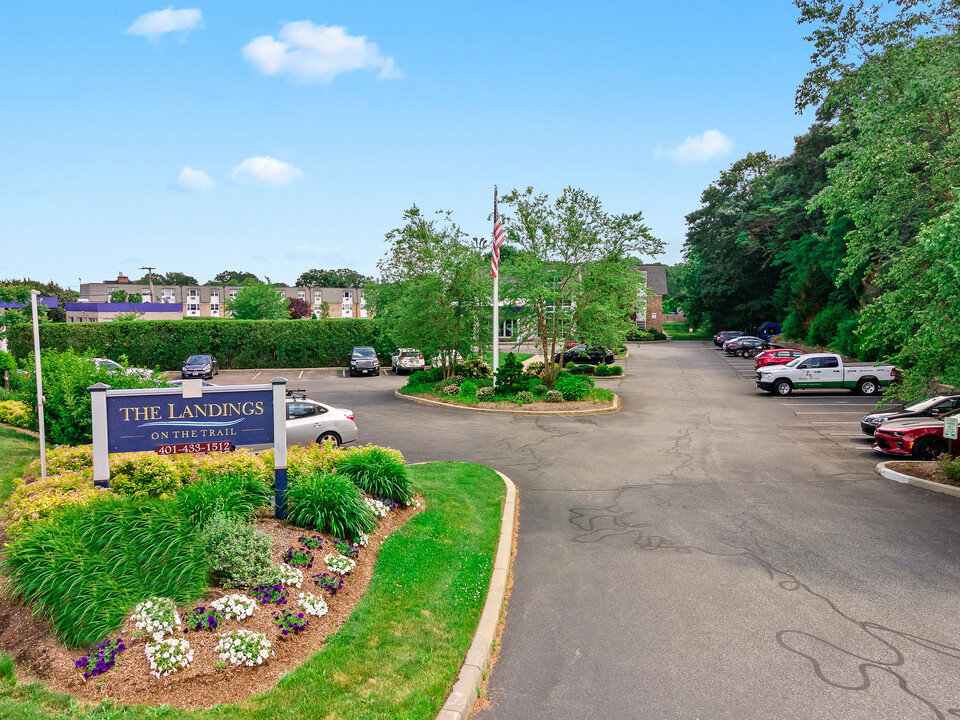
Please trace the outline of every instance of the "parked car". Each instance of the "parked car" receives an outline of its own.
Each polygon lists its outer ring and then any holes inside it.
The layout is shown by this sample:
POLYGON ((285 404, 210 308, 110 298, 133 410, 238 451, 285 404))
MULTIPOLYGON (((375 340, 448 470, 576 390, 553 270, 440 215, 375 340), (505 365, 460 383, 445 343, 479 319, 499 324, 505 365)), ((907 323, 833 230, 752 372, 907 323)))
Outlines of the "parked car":
POLYGON ((873 395, 892 382, 894 365, 866 363, 844 363, 840 355, 829 353, 804 354, 784 365, 768 366, 756 370, 756 386, 763 390, 783 396, 790 395, 795 389, 816 388, 844 388, 863 395, 873 395))
POLYGON ((732 346, 736 346, 748 339, 763 342, 762 339, 755 336, 747 335, 742 335, 723 341, 722 348, 725 352, 732 346))
POLYGON ((866 435, 873 436, 878 426, 893 421, 914 418, 932 417, 937 418, 954 410, 960 408, 960 395, 940 395, 931 397, 917 399, 904 404, 865 415, 860 422, 861 429, 866 435))
MULTIPOLYGON (((167 383, 168 385, 176 387, 182 387, 183 379, 178 379, 168 380, 167 383)), ((201 384, 203 388, 210 387, 218 387, 217 384, 207 380, 201 380, 201 384)))
POLYGON ((790 348, 773 348, 755 355, 755 369, 769 365, 786 364, 800 356, 805 354, 802 350, 790 348))
POLYGON ((396 353, 391 356, 391 365, 394 372, 399 375, 404 372, 411 373, 425 368, 425 360, 420 350, 411 348, 399 348, 396 353))
POLYGON ((873 448, 883 453, 895 456, 908 457, 917 460, 934 460, 948 451, 948 445, 943 436, 944 425, 943 418, 960 415, 960 408, 943 414, 938 417, 917 417, 890 421, 877 427, 874 434, 875 441, 873 448))
POLYGON ((743 336, 744 332, 741 330, 725 330, 717 333, 714 337, 714 344, 717 346, 722 346, 725 341, 738 337, 743 336))
POLYGON ((287 445, 305 445, 315 442, 319 443, 332 441, 337 446, 355 441, 359 435, 353 412, 348 409, 340 409, 309 399, 303 394, 295 394, 286 399, 286 425, 287 445))
POLYGON ((724 344, 724 351, 728 354, 736 355, 742 357, 751 357, 758 351, 769 349, 772 346, 767 341, 757 338, 746 337, 729 341, 724 344))
POLYGON ((374 348, 366 346, 357 346, 352 349, 349 368, 349 372, 350 376, 361 375, 374 375, 378 376, 380 373, 380 363, 374 348))
POLYGON ((611 364, 614 362, 614 354, 610 349, 601 347, 580 344, 556 354, 554 360, 555 362, 565 365, 570 362, 595 365, 600 363, 611 364))
POLYGON ((215 357, 211 354, 196 354, 188 357, 182 366, 181 373, 181 378, 204 378, 211 379, 219 373, 219 364, 215 357))
POLYGON ((113 360, 108 358, 92 358, 91 360, 94 364, 97 370, 105 370, 109 372, 118 372, 130 375, 138 375, 145 378, 151 378, 153 375, 153 370, 147 368, 133 367, 129 367, 125 368, 120 364, 113 360))

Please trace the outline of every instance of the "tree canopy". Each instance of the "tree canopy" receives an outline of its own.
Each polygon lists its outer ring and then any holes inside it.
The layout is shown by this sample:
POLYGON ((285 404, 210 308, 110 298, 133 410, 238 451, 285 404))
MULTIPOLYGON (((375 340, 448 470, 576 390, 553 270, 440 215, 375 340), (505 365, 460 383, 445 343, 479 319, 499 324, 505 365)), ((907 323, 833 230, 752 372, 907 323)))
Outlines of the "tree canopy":
MULTIPOLYGON (((166 285, 187 286, 200 284, 196 278, 181 272, 157 273, 152 273, 152 282, 156 285, 166 285)), ((149 284, 151 277, 150 273, 144 275, 139 279, 131 282, 135 284, 149 284)))
POLYGON ((371 278, 349 268, 342 268, 337 270, 311 269, 301 274, 295 282, 295 286, 316 286, 320 287, 345 288, 362 287, 367 283, 372 282, 371 278))
POLYGON ((259 278, 255 274, 243 271, 238 271, 226 270, 215 275, 213 279, 207 282, 206 285, 230 285, 241 286, 248 285, 260 282, 259 278))
POLYGON ((234 319, 251 319, 255 320, 272 319, 285 319, 290 317, 287 298, 268 284, 260 282, 244 286, 233 299, 227 301, 225 308, 234 319))

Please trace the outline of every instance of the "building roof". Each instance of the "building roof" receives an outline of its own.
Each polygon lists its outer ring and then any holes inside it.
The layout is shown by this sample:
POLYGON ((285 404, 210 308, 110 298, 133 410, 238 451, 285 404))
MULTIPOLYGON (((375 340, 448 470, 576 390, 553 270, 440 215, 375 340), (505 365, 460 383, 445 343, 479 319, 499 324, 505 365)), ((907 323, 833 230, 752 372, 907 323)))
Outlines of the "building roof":
POLYGON ((139 312, 143 313, 156 312, 182 312, 183 306, 179 303, 101 303, 79 302, 77 303, 65 303, 65 309, 69 312, 139 312))
POLYGON ((661 263, 655 263, 651 264, 639 264, 638 270, 647 272, 646 280, 648 291, 655 295, 667 296, 668 292, 666 277, 666 266, 661 263))
MULTIPOLYGON (((55 296, 50 297, 46 296, 38 297, 38 303, 48 308, 53 309, 58 307, 58 298, 55 296)), ((17 309, 30 306, 30 303, 6 302, 0 302, 0 309, 17 309)))

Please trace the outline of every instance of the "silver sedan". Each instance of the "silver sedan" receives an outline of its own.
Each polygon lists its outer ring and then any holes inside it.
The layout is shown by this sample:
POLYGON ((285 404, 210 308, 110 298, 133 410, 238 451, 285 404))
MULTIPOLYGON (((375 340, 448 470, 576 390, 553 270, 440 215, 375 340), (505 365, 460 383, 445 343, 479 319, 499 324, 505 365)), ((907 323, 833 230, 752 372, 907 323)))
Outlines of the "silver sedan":
POLYGON ((305 445, 314 442, 323 442, 332 441, 337 446, 355 441, 359 435, 353 412, 347 409, 339 409, 302 397, 286 399, 286 423, 287 445, 305 445))

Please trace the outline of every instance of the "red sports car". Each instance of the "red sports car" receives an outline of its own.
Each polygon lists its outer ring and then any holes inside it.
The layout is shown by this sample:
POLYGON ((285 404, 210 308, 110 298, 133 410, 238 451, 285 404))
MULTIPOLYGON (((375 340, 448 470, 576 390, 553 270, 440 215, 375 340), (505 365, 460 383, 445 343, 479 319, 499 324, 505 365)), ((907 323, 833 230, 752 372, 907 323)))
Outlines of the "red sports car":
POLYGON ((778 348, 765 351, 755 356, 755 370, 763 366, 773 364, 785 364, 798 357, 804 354, 802 350, 786 348, 778 348))
POLYGON ((929 417, 920 417, 897 420, 882 424, 876 430, 874 435, 875 441, 873 448, 886 454, 912 458, 918 460, 934 460, 949 450, 948 443, 943 436, 944 425, 943 418, 960 415, 960 410, 955 410, 935 418, 929 417))

